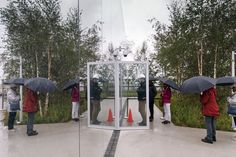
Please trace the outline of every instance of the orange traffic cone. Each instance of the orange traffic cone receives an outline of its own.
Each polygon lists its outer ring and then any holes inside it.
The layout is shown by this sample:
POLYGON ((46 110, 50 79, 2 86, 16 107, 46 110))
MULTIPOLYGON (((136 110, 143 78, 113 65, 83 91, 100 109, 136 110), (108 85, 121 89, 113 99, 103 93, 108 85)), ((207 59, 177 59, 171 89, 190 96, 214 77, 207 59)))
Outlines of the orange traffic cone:
POLYGON ((128 117, 127 121, 128 123, 132 123, 133 121, 131 109, 129 109, 128 117))
POLYGON ((114 121, 113 120, 113 117, 112 112, 110 107, 108 117, 107 121, 110 122, 114 121))

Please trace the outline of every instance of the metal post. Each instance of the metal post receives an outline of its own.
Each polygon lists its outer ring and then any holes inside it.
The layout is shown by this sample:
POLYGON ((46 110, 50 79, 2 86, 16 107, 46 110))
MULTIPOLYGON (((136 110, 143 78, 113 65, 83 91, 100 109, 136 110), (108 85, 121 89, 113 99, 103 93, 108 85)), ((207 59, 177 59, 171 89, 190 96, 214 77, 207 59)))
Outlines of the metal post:
POLYGON ((235 53, 236 52, 232 51, 232 69, 231 73, 232 71, 232 76, 235 77, 235 53))
MULTIPOLYGON (((23 104, 22 106, 23 102, 22 103, 23 99, 23 88, 24 87, 20 86, 20 109, 21 109, 19 113, 19 122, 21 123, 23 120, 23 114, 22 109, 23 111, 23 104)), ((22 58, 20 55, 20 78, 22 78, 22 58)))
MULTIPOLYGON (((236 52, 232 51, 232 68, 231 66, 232 70, 231 72, 233 73, 231 73, 233 78, 234 76, 235 78, 235 53, 236 52)), ((231 116, 232 118, 232 128, 235 128, 236 127, 235 124, 233 116, 231 116)))

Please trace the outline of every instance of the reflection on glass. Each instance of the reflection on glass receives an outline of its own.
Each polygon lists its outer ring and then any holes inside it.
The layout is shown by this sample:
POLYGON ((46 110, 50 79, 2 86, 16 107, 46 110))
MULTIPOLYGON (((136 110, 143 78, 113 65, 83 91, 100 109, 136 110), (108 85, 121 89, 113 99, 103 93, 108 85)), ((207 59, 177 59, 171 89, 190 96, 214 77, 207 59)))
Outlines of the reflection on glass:
POLYGON ((147 122, 146 115, 146 84, 145 79, 146 69, 145 64, 139 63, 121 63, 119 67, 120 69, 120 81, 119 79, 120 85, 120 101, 121 99, 120 106, 120 123, 119 123, 121 127, 129 127, 146 126, 147 122))
POLYGON ((115 69, 113 64, 94 64, 89 67, 90 71, 90 117, 91 123, 92 125, 109 126, 114 126, 115 124, 114 120, 115 98, 114 100, 115 92, 114 69, 115 69))

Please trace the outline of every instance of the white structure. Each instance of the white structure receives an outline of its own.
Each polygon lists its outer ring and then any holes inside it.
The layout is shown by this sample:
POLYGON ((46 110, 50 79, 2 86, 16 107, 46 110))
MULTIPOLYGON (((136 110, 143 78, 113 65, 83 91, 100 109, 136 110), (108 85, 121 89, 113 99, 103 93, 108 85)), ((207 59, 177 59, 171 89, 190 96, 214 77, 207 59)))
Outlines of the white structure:
POLYGON ((112 62, 91 62, 87 64, 87 85, 88 114, 88 127, 111 129, 117 130, 128 129, 149 129, 149 110, 148 106, 149 102, 148 97, 149 99, 148 68, 148 62, 118 61, 114 61, 112 62), (145 125, 141 125, 140 122, 143 120, 140 114, 139 109, 139 102, 138 102, 136 89, 138 88, 138 79, 137 79, 140 74, 144 74, 146 81, 146 102, 145 106, 146 114, 146 118, 145 125), (100 86, 96 88, 102 89, 101 95, 93 91, 97 91, 94 87, 98 80, 98 86, 100 86), (127 88, 127 78, 130 78, 129 83, 130 88, 127 88), (96 75, 99 75, 99 79, 92 77, 96 75), (95 100, 101 98, 99 101, 95 100))

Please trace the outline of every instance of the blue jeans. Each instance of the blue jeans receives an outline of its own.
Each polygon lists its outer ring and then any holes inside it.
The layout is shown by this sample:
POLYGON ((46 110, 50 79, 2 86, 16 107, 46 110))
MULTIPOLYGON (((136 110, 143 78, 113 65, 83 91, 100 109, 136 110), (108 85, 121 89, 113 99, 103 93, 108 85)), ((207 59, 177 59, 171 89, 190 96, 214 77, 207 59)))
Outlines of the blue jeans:
POLYGON ((207 131, 207 134, 206 138, 212 141, 214 137, 215 139, 216 136, 216 129, 215 120, 216 122, 215 117, 209 116, 205 116, 205 123, 207 131))
POLYGON ((35 112, 29 112, 28 115, 27 130, 27 132, 28 134, 33 132, 33 130, 34 118, 35 112))

